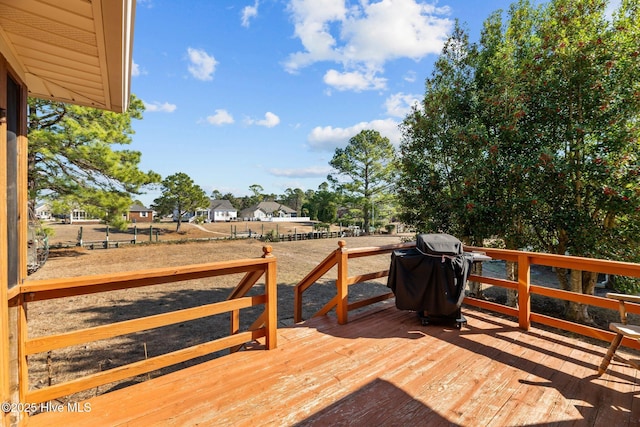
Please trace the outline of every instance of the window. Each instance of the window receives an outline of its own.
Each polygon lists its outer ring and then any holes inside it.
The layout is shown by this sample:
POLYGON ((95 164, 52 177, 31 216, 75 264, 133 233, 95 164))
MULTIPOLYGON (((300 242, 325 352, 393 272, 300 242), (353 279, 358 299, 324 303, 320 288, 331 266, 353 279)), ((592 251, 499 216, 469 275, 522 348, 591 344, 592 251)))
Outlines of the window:
POLYGON ((6 170, 7 187, 6 192, 7 220, 5 225, 7 229, 8 271, 8 287, 10 288, 16 285, 19 280, 19 255, 21 251, 21 246, 18 238, 19 232, 19 227, 18 220, 19 216, 18 179, 18 141, 17 137, 20 133, 21 91, 21 86, 9 75, 7 75, 7 85, 6 89, 7 97, 6 124, 6 157, 7 159, 6 170))

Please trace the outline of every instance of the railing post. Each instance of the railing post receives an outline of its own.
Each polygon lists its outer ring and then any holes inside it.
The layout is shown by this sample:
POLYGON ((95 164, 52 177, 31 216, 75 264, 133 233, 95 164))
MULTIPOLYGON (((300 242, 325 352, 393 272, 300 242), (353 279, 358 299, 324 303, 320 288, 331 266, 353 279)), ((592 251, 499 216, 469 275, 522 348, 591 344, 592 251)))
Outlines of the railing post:
POLYGON ((519 327, 525 330, 529 330, 530 326, 531 305, 530 282, 530 273, 531 267, 529 258, 527 254, 520 253, 518 256, 518 299, 519 327))
POLYGON ((265 280, 266 308, 267 315, 265 323, 266 329, 266 349, 273 349, 277 347, 277 277, 277 267, 276 258, 272 255, 272 246, 268 245, 263 248, 263 258, 270 258, 270 262, 267 263, 265 280))
POLYGON ((26 402, 26 396, 29 390, 29 383, 28 360, 26 353, 25 344, 28 339, 28 329, 27 318, 28 314, 27 309, 27 303, 21 295, 20 299, 17 310, 18 339, 18 361, 17 365, 18 375, 18 383, 19 387, 18 394, 20 402, 26 402))
POLYGON ((338 268, 337 278, 336 283, 338 300, 336 309, 338 321, 339 324, 346 324, 348 321, 348 287, 347 283, 348 275, 348 255, 346 245, 346 241, 340 240, 338 243, 339 248, 336 252, 338 268))

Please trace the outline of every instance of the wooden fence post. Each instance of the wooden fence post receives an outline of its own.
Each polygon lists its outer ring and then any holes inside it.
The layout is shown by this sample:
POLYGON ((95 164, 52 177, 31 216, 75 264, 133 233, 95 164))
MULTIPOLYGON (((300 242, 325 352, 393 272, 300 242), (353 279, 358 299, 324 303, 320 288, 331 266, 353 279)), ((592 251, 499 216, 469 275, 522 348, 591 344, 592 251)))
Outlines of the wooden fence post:
POLYGON ((519 327, 525 330, 529 330, 530 326, 531 306, 530 283, 530 272, 531 268, 529 256, 524 253, 520 253, 518 257, 518 299, 519 327))
POLYGON ((277 265, 276 260, 272 253, 272 247, 269 245, 263 247, 263 258, 267 258, 271 259, 266 268, 265 279, 266 307, 267 314, 265 323, 266 329, 266 349, 273 349, 277 347, 277 302, 277 265))
POLYGON ((338 300, 336 309, 338 321, 339 324, 346 324, 348 321, 348 286, 347 282, 348 276, 348 255, 346 245, 346 241, 340 240, 338 243, 339 249, 336 253, 337 257, 338 270, 336 283, 338 300))

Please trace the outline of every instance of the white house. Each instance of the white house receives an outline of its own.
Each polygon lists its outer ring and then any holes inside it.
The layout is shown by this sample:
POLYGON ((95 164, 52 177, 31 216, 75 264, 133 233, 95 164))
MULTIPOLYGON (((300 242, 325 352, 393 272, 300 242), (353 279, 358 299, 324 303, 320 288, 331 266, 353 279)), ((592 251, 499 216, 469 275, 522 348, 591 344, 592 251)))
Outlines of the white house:
MULTIPOLYGON (((191 222, 201 218, 205 222, 220 222, 237 221, 237 210, 232 206, 230 201, 226 200, 218 200, 212 199, 208 208, 203 209, 199 209, 194 212, 187 212, 182 217, 183 220, 191 222)), ((174 220, 177 220, 177 211, 174 211, 174 220)))
POLYGON ((47 203, 39 203, 35 208, 35 217, 41 220, 49 220, 53 218, 53 216, 50 205, 47 203))
POLYGON ((297 212, 293 209, 277 202, 266 201, 245 209, 241 211, 240 215, 243 219, 251 221, 259 220, 260 221, 271 220, 271 218, 297 218, 297 212))
POLYGON ((237 210, 232 206, 230 201, 226 200, 220 200, 212 199, 208 208, 198 210, 194 213, 189 213, 189 219, 194 218, 203 217, 205 222, 222 222, 237 221, 237 210))
POLYGON ((209 208, 209 220, 213 222, 232 221, 237 221, 237 209, 234 208, 228 200, 211 200, 209 208))

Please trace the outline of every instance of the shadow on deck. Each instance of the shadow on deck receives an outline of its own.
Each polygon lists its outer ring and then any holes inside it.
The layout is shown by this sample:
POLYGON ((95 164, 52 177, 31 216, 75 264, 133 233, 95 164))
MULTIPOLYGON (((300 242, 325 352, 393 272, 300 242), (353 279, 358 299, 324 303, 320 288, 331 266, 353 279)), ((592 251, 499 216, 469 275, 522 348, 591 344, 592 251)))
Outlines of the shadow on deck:
POLYGON ((413 312, 399 311, 388 301, 379 307, 355 317, 346 325, 338 325, 333 317, 324 316, 278 330, 278 348, 268 351, 244 351, 213 360, 81 402, 77 407, 91 410, 86 412, 43 413, 29 419, 27 426, 62 425, 214 425, 218 426, 259 425, 461 425, 465 426, 546 425, 636 425, 640 420, 637 371, 615 362, 601 378, 595 375, 606 348, 535 327, 523 332, 512 319, 469 308, 463 309, 469 325, 461 330, 439 326, 421 326, 413 312))

